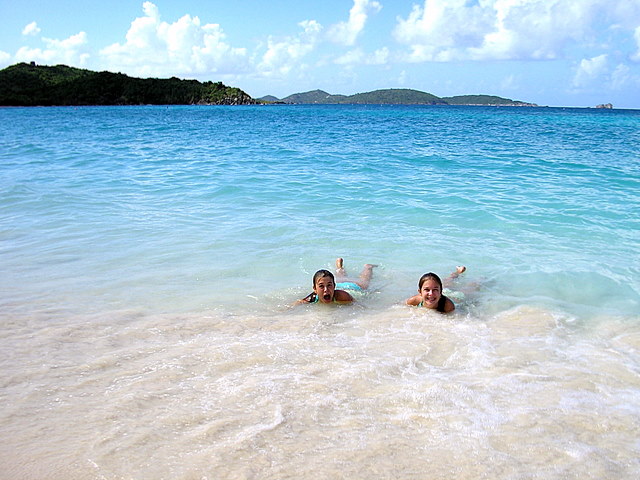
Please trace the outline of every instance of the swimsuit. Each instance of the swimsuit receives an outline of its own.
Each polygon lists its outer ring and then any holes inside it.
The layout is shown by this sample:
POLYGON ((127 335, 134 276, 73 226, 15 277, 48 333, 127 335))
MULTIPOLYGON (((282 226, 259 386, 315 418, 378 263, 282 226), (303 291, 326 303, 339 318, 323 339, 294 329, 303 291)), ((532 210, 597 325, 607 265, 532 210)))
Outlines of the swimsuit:
POLYGON ((341 282, 336 284, 336 289, 345 290, 351 290, 359 292, 363 292, 363 288, 359 285, 353 282, 345 281, 347 282, 341 282))

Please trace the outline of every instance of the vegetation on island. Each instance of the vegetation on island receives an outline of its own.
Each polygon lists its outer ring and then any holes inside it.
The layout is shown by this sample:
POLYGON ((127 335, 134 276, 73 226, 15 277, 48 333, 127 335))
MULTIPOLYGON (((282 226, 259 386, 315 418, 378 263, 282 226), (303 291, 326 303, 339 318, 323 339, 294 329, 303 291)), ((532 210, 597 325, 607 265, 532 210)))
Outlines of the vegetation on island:
POLYGON ((438 97, 432 94, 412 89, 384 89, 349 96, 341 95, 333 95, 321 90, 316 90, 308 92, 294 94, 280 100, 272 96, 264 97, 258 100, 267 103, 302 104, 396 104, 419 105, 475 105, 498 106, 536 106, 535 104, 489 95, 468 95, 448 97, 438 97))
POLYGON ((513 100, 497 96, 485 95, 460 95, 462 96, 442 97, 443 101, 450 105, 485 105, 516 106, 533 106, 533 104, 513 100))
POLYGON ((377 91, 356 94, 345 98, 341 103, 366 104, 395 104, 399 103, 408 104, 423 104, 434 105, 443 103, 439 98, 432 94, 410 89, 386 89, 377 91))
POLYGON ((253 104, 257 103, 254 99, 240 89, 226 86, 220 82, 200 82, 196 80, 182 80, 174 77, 167 79, 145 79, 130 77, 122 73, 98 72, 61 65, 49 66, 21 63, 0 70, 0 106, 41 106, 122 105, 142 105, 146 104, 167 105, 189 104, 228 105, 253 104))
POLYGON ((439 97, 429 93, 410 89, 385 89, 351 95, 336 95, 320 90, 294 94, 282 99, 270 96, 256 100, 240 89, 227 86, 220 82, 185 80, 174 77, 167 79, 150 78, 146 79, 131 77, 121 73, 99 72, 62 65, 50 66, 40 66, 33 63, 21 63, 0 70, 0 106, 55 106, 108 105, 190 105, 194 104, 209 105, 286 104, 376 104, 421 105, 481 105, 504 106, 536 106, 534 104, 488 95, 468 95, 448 97, 439 97))

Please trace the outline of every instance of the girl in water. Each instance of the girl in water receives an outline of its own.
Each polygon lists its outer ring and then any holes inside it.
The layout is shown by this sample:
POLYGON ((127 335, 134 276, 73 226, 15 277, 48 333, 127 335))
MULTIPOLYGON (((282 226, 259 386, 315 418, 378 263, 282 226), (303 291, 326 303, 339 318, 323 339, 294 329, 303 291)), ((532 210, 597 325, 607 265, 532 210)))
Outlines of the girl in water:
POLYGON ((336 275, 328 270, 323 269, 316 272, 313 277, 313 292, 296 303, 321 303, 326 304, 337 303, 341 304, 350 303, 355 300, 347 290, 362 292, 368 288, 375 265, 369 264, 365 264, 359 278, 357 279, 347 279, 342 257, 336 260, 336 275), (336 283, 336 276, 339 282, 336 283))
MULTIPOLYGON (((436 310, 442 313, 448 313, 455 310, 455 305, 452 300, 443 294, 443 283, 439 277, 434 273, 430 272, 423 275, 418 282, 418 294, 406 300, 406 305, 422 307, 436 310)), ((463 266, 458 266, 455 272, 452 272, 448 279, 448 284, 467 269, 463 266)))

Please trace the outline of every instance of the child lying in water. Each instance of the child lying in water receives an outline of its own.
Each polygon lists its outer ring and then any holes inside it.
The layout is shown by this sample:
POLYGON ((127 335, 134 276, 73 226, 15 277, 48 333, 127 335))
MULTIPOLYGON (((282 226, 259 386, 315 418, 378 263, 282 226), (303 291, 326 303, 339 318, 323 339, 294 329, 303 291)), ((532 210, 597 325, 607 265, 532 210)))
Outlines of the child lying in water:
POLYGON ((346 290, 359 291, 363 291, 368 289, 369 285, 375 265, 371 264, 365 264, 359 278, 357 279, 347 279, 342 257, 336 260, 336 276, 328 270, 323 269, 316 272, 313 277, 313 292, 296 303, 321 303, 325 304, 338 303, 342 304, 354 302, 354 297, 346 290), (339 278, 336 284, 336 277, 339 278))
MULTIPOLYGON (((443 283, 439 277, 434 273, 430 272, 423 275, 418 282, 418 294, 406 300, 407 305, 422 307, 436 310, 442 313, 448 313, 455 310, 455 305, 451 299, 442 294, 443 288, 443 283)), ((447 280, 448 284, 466 270, 466 266, 458 266, 455 272, 452 272, 447 280)))

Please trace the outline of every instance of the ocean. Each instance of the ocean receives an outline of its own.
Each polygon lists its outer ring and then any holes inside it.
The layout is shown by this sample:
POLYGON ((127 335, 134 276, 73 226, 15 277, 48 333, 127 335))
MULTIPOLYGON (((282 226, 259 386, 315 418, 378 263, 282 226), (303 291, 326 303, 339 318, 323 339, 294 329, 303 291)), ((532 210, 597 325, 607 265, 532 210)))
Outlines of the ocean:
POLYGON ((274 106, 167 106, 0 109, 0 456, 0 479, 314 479, 636 479, 640 470, 640 111, 527 107, 282 105, 274 106), (351 306, 293 305, 311 291, 313 272, 332 268, 341 256, 349 275, 356 277, 365 263, 376 264, 371 285, 351 306), (404 305, 423 273, 432 271, 444 278, 460 264, 468 268, 448 289, 457 309, 449 316, 404 305))

